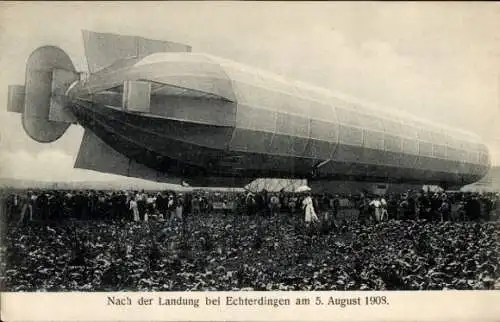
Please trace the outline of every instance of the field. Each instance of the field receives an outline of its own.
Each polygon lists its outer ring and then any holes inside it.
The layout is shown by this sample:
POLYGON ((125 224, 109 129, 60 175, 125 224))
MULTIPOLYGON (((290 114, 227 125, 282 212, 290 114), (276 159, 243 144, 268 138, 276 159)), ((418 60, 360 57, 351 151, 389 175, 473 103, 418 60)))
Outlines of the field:
POLYGON ((404 290, 457 289, 500 289, 498 261, 500 223, 494 222, 484 223, 462 222, 429 223, 422 221, 391 221, 365 226, 358 225, 352 212, 345 212, 333 230, 324 227, 312 232, 305 231, 300 217, 282 214, 277 218, 267 218, 214 214, 205 214, 198 218, 188 217, 184 225, 178 222, 171 225, 160 221, 138 222, 70 221, 55 223, 33 223, 29 225, 8 227, 2 242, 2 290, 17 291, 124 291, 281 290, 404 290))

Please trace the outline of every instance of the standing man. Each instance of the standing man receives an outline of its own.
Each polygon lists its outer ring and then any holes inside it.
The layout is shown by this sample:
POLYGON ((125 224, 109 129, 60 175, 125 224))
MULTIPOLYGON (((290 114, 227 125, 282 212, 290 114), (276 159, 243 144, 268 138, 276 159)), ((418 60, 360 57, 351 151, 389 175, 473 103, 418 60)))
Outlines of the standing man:
POLYGON ((147 220, 151 217, 154 217, 156 209, 155 208, 155 201, 156 201, 155 197, 148 195, 147 194, 146 203, 146 209, 144 217, 144 221, 149 221, 147 220))
POLYGON ((140 220, 144 220, 146 212, 147 202, 146 197, 147 199, 146 193, 145 195, 144 190, 140 190, 142 191, 137 195, 137 203, 139 214, 140 220))
POLYGON ((492 218, 496 220, 500 218, 500 194, 497 193, 494 197, 494 199, 493 204, 494 202, 493 209, 493 213, 492 218))
POLYGON ((474 221, 479 221, 481 214, 481 205, 480 203, 477 195, 475 195, 470 197, 466 203, 466 214, 469 220, 474 221))
POLYGON ((441 215, 441 220, 444 221, 449 221, 451 217, 451 205, 448 199, 446 194, 443 193, 442 197, 442 201, 440 206, 439 211, 441 215))
POLYGON ((168 214, 169 222, 171 222, 174 220, 176 204, 173 194, 169 194, 167 204, 167 210, 168 214))
POLYGON ((414 198, 411 194, 411 191, 407 192, 409 193, 404 194, 403 201, 400 205, 402 209, 403 215, 403 219, 408 220, 413 220, 417 219, 417 207, 416 202, 414 198))
POLYGON ((160 191, 160 192, 157 193, 155 204, 156 208, 160 218, 165 218, 167 213, 167 209, 166 204, 167 200, 165 198, 164 193, 160 191))
POLYGON ((370 202, 369 200, 364 193, 361 193, 361 197, 359 203, 358 210, 359 212, 358 219, 361 225, 366 225, 370 216, 370 202))
POLYGON ((34 206, 36 199, 36 195, 30 191, 27 192, 27 197, 23 206, 22 207, 21 214, 19 220, 20 224, 24 223, 26 214, 26 212, 29 212, 29 221, 32 221, 33 219, 34 206))
POLYGON ((248 192, 245 199, 246 211, 248 216, 251 216, 255 214, 255 200, 253 194, 250 192, 248 192))
POLYGON ((273 194, 270 199, 270 205, 271 216, 277 216, 279 213, 280 207, 279 198, 274 194, 273 194))
POLYGON ((291 215, 294 215, 296 211, 297 203, 297 197, 293 195, 288 200, 288 207, 291 215))
POLYGON ((200 210, 200 202, 199 197, 198 195, 194 195, 192 201, 192 212, 195 217, 197 217, 199 216, 201 211, 200 210))
POLYGON ((7 192, 6 189, 0 189, 0 229, 7 226, 6 224, 10 221, 12 214, 13 205, 10 205, 10 199, 12 195, 7 192))
POLYGON ((184 204, 184 200, 182 194, 178 194, 180 195, 177 198, 176 206, 175 210, 175 214, 177 219, 182 221, 183 219, 184 204))
POLYGON ((418 213, 418 217, 421 219, 430 220, 431 218, 431 203, 429 199, 428 194, 424 191, 422 190, 417 200, 419 212, 418 213))

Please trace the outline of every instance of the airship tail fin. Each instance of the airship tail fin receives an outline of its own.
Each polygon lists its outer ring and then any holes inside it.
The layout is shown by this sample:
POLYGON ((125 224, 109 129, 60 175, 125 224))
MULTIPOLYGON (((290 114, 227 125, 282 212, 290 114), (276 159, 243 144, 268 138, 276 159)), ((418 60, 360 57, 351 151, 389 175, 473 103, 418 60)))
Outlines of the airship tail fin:
POLYGON ((76 72, 70 57, 61 49, 54 46, 44 46, 35 50, 27 60, 25 85, 9 85, 9 91, 7 108, 8 112, 22 113, 22 124, 25 131, 33 140, 42 143, 50 143, 60 138, 74 121, 74 117, 68 109, 65 94, 69 86, 78 79, 80 75, 76 72))
POLYGON ((191 47, 187 45, 173 42, 149 39, 136 36, 127 36, 108 33, 100 33, 83 30, 83 37, 85 53, 90 74, 108 67, 119 60, 129 58, 139 58, 147 56, 154 53, 163 52, 191 52, 191 47))

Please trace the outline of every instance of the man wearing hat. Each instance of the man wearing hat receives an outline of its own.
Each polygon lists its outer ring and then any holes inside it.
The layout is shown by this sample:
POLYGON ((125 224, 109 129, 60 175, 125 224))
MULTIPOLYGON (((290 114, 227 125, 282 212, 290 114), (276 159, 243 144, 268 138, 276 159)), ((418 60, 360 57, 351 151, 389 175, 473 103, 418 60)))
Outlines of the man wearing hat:
POLYGON ((440 214, 441 212, 441 217, 442 221, 449 221, 451 217, 451 205, 445 193, 444 192, 441 196, 442 201, 439 210, 440 214))

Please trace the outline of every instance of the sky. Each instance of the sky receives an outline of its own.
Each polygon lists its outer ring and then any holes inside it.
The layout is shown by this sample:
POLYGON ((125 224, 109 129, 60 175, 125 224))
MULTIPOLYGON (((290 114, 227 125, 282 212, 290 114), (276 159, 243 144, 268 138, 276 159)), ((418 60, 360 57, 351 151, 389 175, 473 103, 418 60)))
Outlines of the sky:
POLYGON ((112 2, 65 3, 59 2, 0 3, 0 101, 5 103, 0 108, 0 177, 42 180, 132 180, 85 170, 72 169, 83 133, 82 127, 72 126, 60 140, 50 144, 39 144, 28 138, 21 126, 20 115, 6 112, 7 84, 24 84, 25 63, 30 53, 39 46, 49 44, 58 46, 67 52, 80 72, 86 70, 81 30, 118 33, 191 44, 195 52, 204 52, 270 71, 280 75, 344 93, 384 107, 403 110, 417 116, 478 134, 490 148, 493 164, 500 165, 500 33, 500 4, 492 2, 430 2, 364 3, 292 2, 172 2, 166 3, 112 2))

